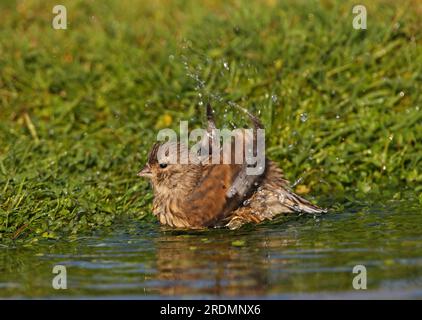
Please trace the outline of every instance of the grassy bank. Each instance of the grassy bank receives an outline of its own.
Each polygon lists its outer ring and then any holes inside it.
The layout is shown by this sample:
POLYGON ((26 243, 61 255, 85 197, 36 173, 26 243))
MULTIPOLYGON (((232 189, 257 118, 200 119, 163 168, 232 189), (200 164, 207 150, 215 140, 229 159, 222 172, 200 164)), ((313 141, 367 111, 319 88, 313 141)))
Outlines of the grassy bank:
POLYGON ((352 1, 264 1, 257 2, 225 1, 138 1, 60 1, 68 9, 68 30, 54 30, 51 26, 53 1, 20 1, 0 4, 0 239, 4 244, 13 240, 36 241, 40 238, 53 238, 63 234, 76 234, 111 224, 119 217, 149 218, 152 195, 147 182, 136 177, 159 128, 178 128, 179 120, 190 120, 192 125, 201 125, 202 117, 201 103, 211 100, 217 110, 220 125, 241 121, 239 116, 227 103, 233 101, 260 115, 267 128, 268 156, 278 162, 290 180, 295 181, 298 192, 325 198, 334 194, 338 197, 360 197, 394 187, 398 198, 406 188, 420 197, 422 177, 422 90, 421 4, 417 1, 363 1, 368 11, 368 30, 353 30, 352 1))

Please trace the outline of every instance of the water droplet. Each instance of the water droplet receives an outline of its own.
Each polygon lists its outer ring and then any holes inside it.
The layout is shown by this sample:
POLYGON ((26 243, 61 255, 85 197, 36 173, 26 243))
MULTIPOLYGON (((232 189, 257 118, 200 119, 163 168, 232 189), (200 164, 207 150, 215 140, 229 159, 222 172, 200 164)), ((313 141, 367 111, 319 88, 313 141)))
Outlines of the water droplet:
POLYGON ((340 119, 340 115, 337 114, 336 117, 336 119, 340 119))
POLYGON ((306 113, 301 113, 300 115, 300 119, 302 122, 306 122, 308 118, 308 114, 306 113))
POLYGON ((303 181, 303 177, 301 177, 299 178, 295 181, 291 187, 293 188, 297 185, 301 183, 303 181))
POLYGON ((277 95, 272 95, 271 98, 274 103, 275 103, 279 100, 278 99, 277 95))
POLYGON ((226 70, 229 70, 229 67, 228 62, 224 62, 223 65, 226 70))

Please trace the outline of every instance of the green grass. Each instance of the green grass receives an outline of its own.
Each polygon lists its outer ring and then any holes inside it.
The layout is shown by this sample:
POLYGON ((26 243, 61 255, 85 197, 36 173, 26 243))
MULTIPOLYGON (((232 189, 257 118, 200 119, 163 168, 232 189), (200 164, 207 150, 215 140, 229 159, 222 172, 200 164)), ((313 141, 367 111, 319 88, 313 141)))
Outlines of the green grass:
POLYGON ((268 156, 277 161, 292 181, 299 179, 298 190, 324 199, 335 194, 336 198, 361 196, 386 189, 410 190, 420 197, 422 177, 422 91, 421 4, 417 1, 360 1, 368 8, 368 30, 352 29, 354 1, 216 1, 90 1, 67 1, 60 1, 68 10, 68 30, 54 30, 51 26, 53 1, 1 1, 0 9, 0 242, 7 243, 13 240, 29 242, 65 235, 72 235, 110 225, 118 218, 150 219, 151 190, 147 183, 136 176, 159 129, 168 126, 177 129, 179 120, 189 120, 198 127, 204 117, 200 103, 211 100, 217 110, 220 126, 241 122, 240 116, 228 105, 231 100, 260 115, 267 129, 268 156))

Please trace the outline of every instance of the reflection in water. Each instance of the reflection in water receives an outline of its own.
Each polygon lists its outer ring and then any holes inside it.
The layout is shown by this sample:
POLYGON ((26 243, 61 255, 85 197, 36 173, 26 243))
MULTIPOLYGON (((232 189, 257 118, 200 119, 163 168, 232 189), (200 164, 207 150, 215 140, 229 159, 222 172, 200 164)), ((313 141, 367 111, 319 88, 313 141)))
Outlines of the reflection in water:
POLYGON ((244 228, 240 230, 178 231, 164 229, 158 225, 127 221, 122 225, 115 225, 112 230, 104 230, 88 237, 75 240, 46 241, 29 247, 0 248, 0 297, 102 297, 140 298, 157 296, 180 297, 256 297, 279 298, 309 297, 318 298, 327 296, 342 297, 404 297, 413 298, 422 296, 422 217, 419 203, 407 203, 405 211, 401 202, 390 202, 385 204, 339 213, 332 213, 316 219, 312 217, 289 217, 272 223, 244 228), (368 292, 356 292, 352 287, 352 268, 358 264, 366 265, 368 272, 368 292), (67 266, 68 290, 55 291, 50 284, 53 278, 52 269, 57 263, 67 266))
MULTIPOLYGON (((282 240, 270 238, 263 236, 252 245, 248 245, 247 240, 241 240, 236 237, 227 237, 220 235, 211 240, 205 237, 195 236, 179 238, 172 236, 167 236, 158 239, 156 243, 157 253, 157 280, 164 284, 159 290, 159 294, 172 295, 190 295, 196 292, 204 294, 238 296, 261 296, 267 292, 270 280, 269 273, 271 262, 268 249, 269 245, 282 249, 284 245, 282 240)), ((282 264, 282 260, 278 260, 277 264, 282 264)), ((246 238, 246 236, 240 236, 240 239, 246 238)))

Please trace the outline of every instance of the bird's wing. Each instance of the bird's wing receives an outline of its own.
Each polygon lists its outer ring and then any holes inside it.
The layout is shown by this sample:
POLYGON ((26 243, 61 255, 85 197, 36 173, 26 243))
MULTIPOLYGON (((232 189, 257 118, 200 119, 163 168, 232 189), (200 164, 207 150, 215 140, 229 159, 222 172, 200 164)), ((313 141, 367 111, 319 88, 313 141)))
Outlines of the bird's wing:
POLYGON ((243 148, 255 148, 257 139, 257 130, 262 129, 262 125, 257 118, 244 109, 241 110, 247 113, 254 125, 255 130, 253 135, 247 135, 245 131, 239 130, 235 133, 234 140, 231 146, 228 150, 220 147, 220 137, 214 133, 216 128, 212 107, 209 103, 206 110, 207 118, 207 130, 208 142, 210 147, 207 154, 201 160, 203 167, 203 175, 196 187, 189 197, 180 205, 180 210, 189 221, 190 225, 201 227, 217 225, 223 219, 232 214, 233 210, 237 209, 242 203, 246 199, 254 192, 263 178, 265 170, 260 174, 256 175, 249 175, 247 170, 249 165, 246 162, 245 153, 243 148), (237 152, 236 143, 242 143, 242 153, 240 156, 243 161, 239 164, 234 164, 237 152), (222 160, 229 157, 232 164, 224 164, 222 160), (213 156, 220 157, 217 165, 213 162, 213 156))
POLYGON ((242 201, 240 197, 227 197, 227 190, 232 184, 241 167, 237 165, 211 165, 204 166, 203 175, 197 186, 188 198, 181 204, 180 211, 184 212, 186 217, 189 221, 189 225, 200 227, 214 226, 236 208, 238 208, 242 201))
MULTIPOLYGON (((265 168, 263 168, 261 173, 256 175, 248 174, 248 164, 246 160, 245 153, 246 149, 252 149, 256 155, 257 151, 257 131, 264 128, 260 120, 247 110, 234 103, 230 104, 245 113, 246 113, 253 124, 254 128, 253 136, 248 135, 245 130, 238 130, 235 134, 231 150, 221 150, 220 145, 215 143, 220 137, 215 134, 216 126, 214 116, 214 111, 209 102, 206 107, 207 131, 209 146, 209 156, 215 156, 214 153, 219 154, 222 160, 226 156, 230 156, 230 159, 235 162, 237 149, 235 143, 241 141, 242 145, 243 145, 241 157, 243 161, 242 164, 236 165, 237 173, 226 195, 229 198, 241 198, 245 199, 258 184, 262 179, 265 173, 265 168), (217 144, 219 149, 215 150, 217 144), (230 153, 226 155, 223 153, 230 153)), ((211 163, 210 158, 205 158, 207 163, 211 163)), ((263 151, 265 153, 265 146, 263 151)))

